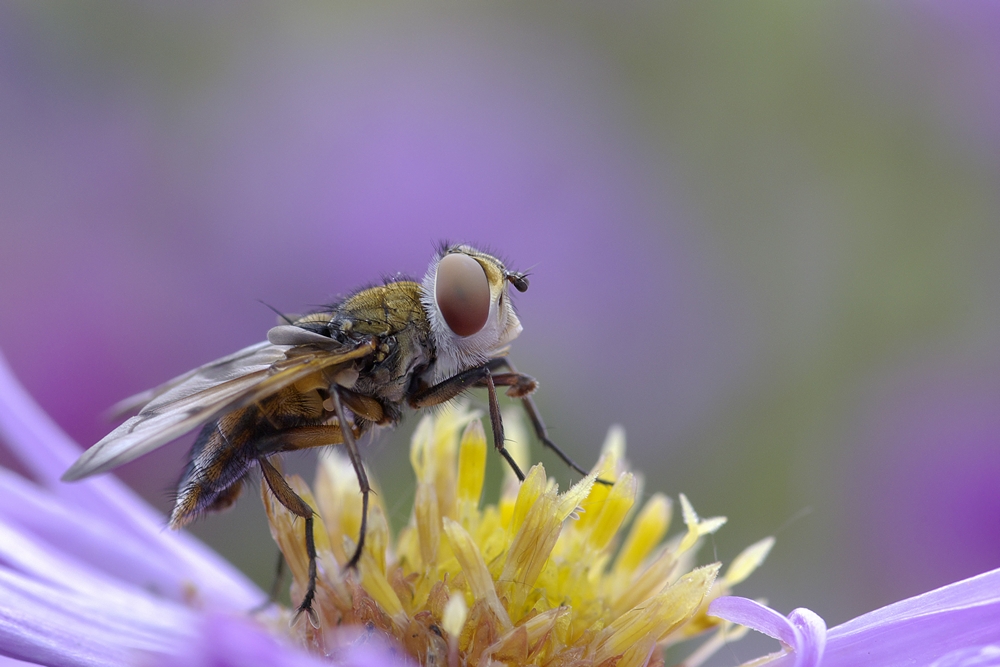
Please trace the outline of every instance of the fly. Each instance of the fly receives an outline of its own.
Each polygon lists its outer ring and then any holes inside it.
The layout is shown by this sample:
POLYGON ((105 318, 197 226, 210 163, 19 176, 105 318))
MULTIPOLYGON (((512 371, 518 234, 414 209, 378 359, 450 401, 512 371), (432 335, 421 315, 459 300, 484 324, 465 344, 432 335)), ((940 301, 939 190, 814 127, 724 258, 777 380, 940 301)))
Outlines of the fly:
POLYGON ((522 293, 529 287, 525 274, 508 270, 497 257, 464 244, 441 247, 421 282, 399 279, 357 291, 331 307, 270 329, 267 340, 196 369, 118 404, 121 412, 139 411, 82 455, 62 478, 71 481, 102 473, 141 456, 201 425, 180 482, 169 525, 177 530, 204 513, 226 509, 235 502, 253 469, 258 467, 269 490, 284 507, 305 520, 305 538, 309 564, 308 586, 297 613, 310 612, 317 581, 312 509, 290 487, 270 458, 283 452, 343 443, 359 480, 363 510, 357 544, 347 566, 355 569, 364 548, 370 488, 356 440, 376 426, 393 426, 400 421, 405 408, 420 409, 445 403, 471 388, 487 388, 494 445, 521 481, 525 477, 506 449, 496 387, 506 387, 506 395, 520 399, 539 439, 576 472, 587 474, 551 441, 531 395, 538 382, 516 370, 507 357, 510 344, 523 329, 507 294, 510 286, 522 293))

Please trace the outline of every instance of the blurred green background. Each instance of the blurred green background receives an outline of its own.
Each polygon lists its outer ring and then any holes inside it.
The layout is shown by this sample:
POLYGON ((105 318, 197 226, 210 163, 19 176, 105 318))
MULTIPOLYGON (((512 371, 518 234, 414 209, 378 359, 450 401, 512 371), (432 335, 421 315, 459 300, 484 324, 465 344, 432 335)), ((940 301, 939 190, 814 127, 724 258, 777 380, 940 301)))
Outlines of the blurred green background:
MULTIPOLYGON (((1000 7, 991 3, 432 3, 9 3, 0 12, 0 345, 25 384, 58 422, 86 447, 109 430, 99 413, 118 399, 262 338, 274 315, 255 300, 295 313, 399 270, 419 277, 440 239, 486 243, 533 277, 530 291, 516 299, 525 328, 512 359, 541 382, 538 400, 555 437, 584 465, 593 461, 609 424, 626 426, 631 461, 645 476, 645 491, 685 492, 701 514, 730 517, 703 555, 729 560, 748 544, 775 532, 779 541, 768 562, 739 592, 768 598, 782 612, 807 605, 833 625, 876 607, 1000 565, 1000 367, 997 288, 1000 284, 1000 7)), ((230 515, 208 518, 192 529, 267 588, 275 557, 258 500, 246 497, 230 515)), ((413 483, 404 445, 416 419, 366 449, 397 523, 405 522, 413 483)), ((121 476, 165 511, 188 445, 180 443, 125 467, 121 476)), ((747 643, 719 655, 720 665, 755 656, 762 645, 747 643)), ((573 478, 545 453, 534 452, 566 484, 573 478)), ((309 456, 289 463, 309 476, 309 456)))

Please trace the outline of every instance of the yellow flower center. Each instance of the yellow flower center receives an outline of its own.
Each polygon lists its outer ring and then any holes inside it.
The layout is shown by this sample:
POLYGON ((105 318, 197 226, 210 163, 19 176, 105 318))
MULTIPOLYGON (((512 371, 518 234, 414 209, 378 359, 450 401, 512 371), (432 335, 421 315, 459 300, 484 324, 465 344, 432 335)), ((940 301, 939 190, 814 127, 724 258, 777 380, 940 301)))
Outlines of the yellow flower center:
MULTIPOLYGON (((708 603, 744 579, 762 562, 774 541, 769 537, 744 551, 721 578, 719 563, 691 569, 700 538, 717 530, 726 522, 723 517, 700 519, 684 495, 680 496, 685 532, 664 542, 670 524, 671 500, 654 493, 637 512, 622 542, 620 531, 634 509, 641 482, 624 467, 624 433, 612 428, 594 471, 562 494, 540 464, 531 468, 522 484, 508 473, 498 504, 481 504, 488 447, 478 414, 460 405, 423 417, 413 437, 410 458, 418 481, 411 522, 392 540, 379 492, 373 496, 365 548, 357 572, 344 570, 360 528, 361 501, 355 474, 349 462, 335 451, 323 457, 317 477, 315 497, 301 478, 291 477, 292 488, 318 512, 315 533, 319 575, 314 605, 320 627, 299 621, 292 630, 310 650, 331 655, 340 643, 359 639, 345 636, 342 628, 359 627, 363 636, 381 635, 398 645, 423 665, 598 665, 630 667, 662 663, 662 648, 714 628, 721 630, 684 663, 693 666, 735 633, 704 613, 708 603), (616 481, 611 486, 594 483, 597 478, 616 481)), ((304 522, 297 521, 263 489, 271 530, 293 573, 292 599, 300 599, 307 581, 308 563, 303 538, 304 522)), ((518 444, 528 440, 514 415, 505 415, 510 448, 517 461, 527 458, 518 444)))

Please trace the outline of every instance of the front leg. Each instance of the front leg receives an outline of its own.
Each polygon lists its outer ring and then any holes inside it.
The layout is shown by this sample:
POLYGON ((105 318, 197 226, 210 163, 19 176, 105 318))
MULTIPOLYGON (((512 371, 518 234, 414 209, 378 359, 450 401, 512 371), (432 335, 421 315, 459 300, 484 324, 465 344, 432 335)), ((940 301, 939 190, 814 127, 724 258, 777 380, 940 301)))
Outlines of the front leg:
POLYGON ((411 393, 408 398, 408 403, 411 408, 418 409, 440 405, 456 397, 467 390, 475 387, 484 386, 485 377, 495 369, 503 366, 504 359, 491 359, 486 364, 465 370, 430 387, 423 387, 411 393))
MULTIPOLYGON (((571 469, 584 476, 590 474, 577 464, 550 439, 546 427, 530 394, 537 388, 537 381, 530 376, 519 373, 507 357, 502 357, 491 360, 482 366, 469 369, 428 388, 415 392, 409 399, 410 406, 415 408, 428 407, 443 403, 474 387, 487 387, 490 392, 490 408, 495 442, 504 442, 497 439, 497 433, 503 434, 494 386, 508 386, 507 395, 520 400, 538 438, 544 446, 549 448, 571 469), (509 373, 492 373, 500 368, 508 368, 509 373)), ((506 450, 497 448, 516 472, 521 473, 506 450)), ((613 485, 611 481, 598 478, 595 482, 605 485, 613 485)))
POLYGON ((537 387, 537 381, 532 377, 515 372, 509 373, 494 373, 500 368, 511 368, 510 363, 505 357, 488 360, 484 365, 471 368, 430 387, 423 387, 412 393, 408 399, 409 406, 415 409, 439 405, 452 399, 469 389, 487 386, 486 375, 491 374, 495 386, 507 386, 506 395, 512 398, 523 398, 532 393, 537 387))
MULTIPOLYGON (((466 370, 433 386, 416 392, 409 397, 409 405, 416 409, 438 405, 452 399, 472 387, 484 386, 488 389, 491 425, 494 438, 494 445, 498 452, 506 461, 520 481, 524 480, 524 475, 505 446, 505 438, 500 410, 495 387, 494 377, 491 371, 491 366, 499 365, 500 359, 495 359, 481 366, 466 370)), ((511 374, 503 374, 496 377, 509 386, 517 379, 511 374)))
MULTIPOLYGON (((531 422, 537 437, 544 446, 552 450, 568 467, 584 476, 590 474, 577 464, 550 439, 545 425, 539 411, 530 394, 537 388, 537 382, 531 377, 518 373, 515 366, 505 357, 494 360, 498 368, 506 367, 512 372, 495 376, 496 380, 509 377, 509 381, 503 383, 510 387, 506 393, 513 398, 520 398, 525 411, 531 422)), ((595 482, 606 485, 610 485, 614 482, 598 478, 595 482)), ((497 384, 502 384, 498 380, 497 384)))

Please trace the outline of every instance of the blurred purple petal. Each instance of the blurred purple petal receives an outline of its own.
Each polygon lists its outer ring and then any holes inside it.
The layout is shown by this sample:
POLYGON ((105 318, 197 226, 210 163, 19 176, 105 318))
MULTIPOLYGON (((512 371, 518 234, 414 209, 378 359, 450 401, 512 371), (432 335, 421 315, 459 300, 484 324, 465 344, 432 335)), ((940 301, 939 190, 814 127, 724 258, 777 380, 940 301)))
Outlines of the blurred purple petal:
POLYGON ((988 645, 959 649, 950 653, 933 663, 932 667, 1000 667, 1000 646, 994 645, 988 645))
MULTIPOLYGON (((207 618, 200 626, 198 637, 184 646, 183 650, 157 660, 152 664, 156 667, 329 667, 331 663, 309 655, 298 649, 281 643, 271 636, 259 625, 248 619, 214 615, 207 618)), ((344 667, 405 667, 414 665, 407 657, 386 647, 367 644, 353 646, 332 656, 334 664, 344 667)))
POLYGON ((338 656, 338 662, 345 667, 415 667, 415 663, 406 655, 397 651, 393 651, 390 647, 367 644, 355 647, 338 656))
POLYGON ((97 548, 89 557, 91 561, 127 580, 132 580, 128 573, 115 572, 113 560, 101 562, 105 552, 122 554, 124 549, 137 557, 135 563, 149 562, 150 568, 143 565, 144 575, 156 577, 142 583, 178 600, 195 593, 206 604, 245 611, 258 603, 264 595, 229 564, 186 534, 167 531, 165 520, 113 476, 106 476, 71 484, 62 483, 58 477, 83 451, 65 435, 24 391, 0 354, 0 438, 21 462, 44 486, 52 501, 47 501, 40 487, 33 493, 31 484, 8 473, 0 475, 0 485, 7 487, 0 505, 0 517, 7 521, 17 521, 25 530, 34 530, 53 539, 74 541, 85 552, 97 548), (70 507, 76 516, 76 526, 66 528, 75 521, 67 512, 70 507), (99 533, 104 539, 96 544, 89 539, 99 533), (35 513, 27 510, 32 505, 45 512, 35 513), (124 535, 121 544, 114 535, 124 535))
POLYGON ((98 594, 68 590, 60 586, 43 583, 0 568, 0 653, 19 659, 33 661, 48 665, 112 665, 133 662, 140 653, 155 653, 174 650, 195 628, 194 613, 179 606, 165 605, 162 601, 142 603, 135 595, 131 600, 119 593, 105 598, 98 594))
POLYGON ((201 624, 197 637, 191 642, 179 647, 179 651, 154 663, 158 667, 286 667, 294 665, 305 667, 319 667, 325 663, 304 653, 279 643, 250 620, 219 616, 210 616, 201 624))
POLYGON ((112 523, 95 516, 72 511, 43 489, 11 472, 0 468, 0 521, 14 526, 21 532, 31 534, 51 547, 74 555, 81 562, 126 582, 145 588, 154 589, 168 597, 180 600, 191 583, 184 573, 178 572, 175 560, 154 544, 136 538, 112 523))
POLYGON ((850 466, 857 470, 855 491, 844 498, 846 506, 857 519, 851 536, 858 580, 884 602, 901 599, 997 567, 1000 550, 1000 518, 1000 445, 1000 366, 994 354, 990 359, 951 354, 926 358, 919 366, 908 366, 882 382, 867 402, 868 417, 857 437, 850 466))
MULTIPOLYGON (((164 530, 162 519, 112 477, 90 481, 69 490, 58 479, 61 469, 81 451, 27 397, 0 357, 0 434, 7 445, 41 483, 32 482, 0 467, 0 657, 0 665, 18 665, 17 661, 61 667, 91 667, 154 663, 196 665, 252 665, 307 666, 324 664, 296 648, 278 643, 263 627, 244 616, 263 595, 192 539, 164 530), (239 613, 239 618, 205 613, 205 609, 230 609, 239 613)), ((370 651, 351 658, 359 667, 386 663, 385 656, 369 659, 370 651)), ((262 616, 279 627, 288 621, 262 616)))

